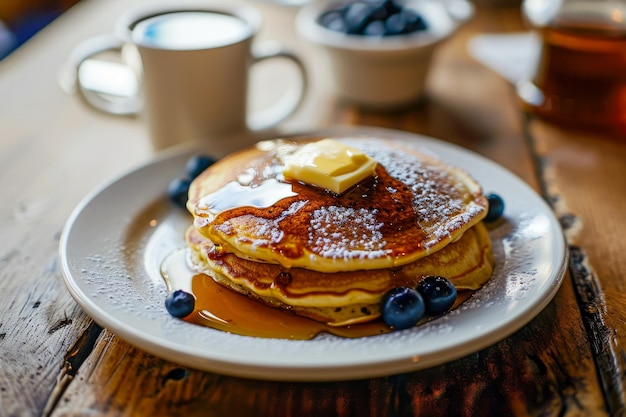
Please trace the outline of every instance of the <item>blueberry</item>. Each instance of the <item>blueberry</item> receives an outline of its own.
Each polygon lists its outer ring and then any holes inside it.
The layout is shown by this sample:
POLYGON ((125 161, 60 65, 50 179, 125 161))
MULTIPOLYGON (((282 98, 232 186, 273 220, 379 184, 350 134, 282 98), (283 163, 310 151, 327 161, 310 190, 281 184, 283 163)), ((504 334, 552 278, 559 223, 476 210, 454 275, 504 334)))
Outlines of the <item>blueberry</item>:
POLYGON ((401 11, 402 10, 402 6, 396 3, 396 1, 392 0, 385 0, 384 2, 384 6, 387 11, 387 14, 390 15, 395 14, 401 11))
POLYGON ((189 189, 191 182, 191 180, 187 178, 176 178, 170 182, 167 192, 168 192, 168 196, 172 202, 183 208, 185 208, 187 202, 189 189))
POLYGON ((348 33, 353 34, 362 34, 364 28, 371 17, 371 14, 373 9, 371 5, 363 2, 355 2, 349 6, 345 12, 344 19, 348 33))
POLYGON ((492 222, 498 219, 503 215, 504 209, 504 201, 499 195, 492 193, 486 195, 488 202, 488 211, 486 216, 484 219, 485 222, 492 222))
POLYGON ((177 318, 183 318, 187 316, 193 312, 195 305, 195 298, 193 295, 182 290, 177 290, 170 293, 167 297, 165 301, 165 306, 170 315, 177 318))
POLYGON ((347 28, 343 18, 342 10, 330 10, 322 15, 319 20, 320 24, 325 27, 331 30, 345 33, 347 32, 347 28))
POLYGON ((389 15, 389 13, 386 7, 385 6, 385 1, 379 1, 369 1, 372 6, 372 10, 370 14, 371 19, 374 20, 382 20, 386 19, 389 15))
POLYGON ((383 36, 385 33, 385 25, 382 21, 378 20, 375 20, 370 23, 364 28, 363 33, 364 35, 371 36, 383 36))
POLYGON ((406 24, 405 29, 405 33, 411 33, 423 30, 427 28, 426 22, 424 20, 422 16, 415 11, 411 9, 405 8, 400 12, 406 24))
POLYGON ((209 156, 205 155, 197 155, 192 157, 187 161, 186 168, 186 172, 189 178, 193 179, 199 175, 206 169, 215 163, 215 159, 209 156))
POLYGON ((421 295, 414 288, 401 287, 397 287, 388 291, 383 297, 381 304, 381 312, 383 321, 388 325, 398 330, 409 328, 415 325, 423 316, 425 312, 425 305, 421 295))
POLYGON ((423 298, 428 314, 435 315, 443 313, 447 311, 453 306, 457 296, 457 291, 454 285, 446 278, 439 276, 428 276, 423 278, 418 285, 417 290, 423 298))
POLYGON ((426 29, 426 23, 420 14, 414 10, 405 7, 394 0, 357 0, 335 9, 328 10, 321 15, 318 21, 322 26, 335 31, 356 35, 375 36, 387 36, 411 33, 426 29))
POLYGON ((406 28, 406 23, 403 17, 400 13, 395 13, 397 14, 392 15, 386 20, 385 25, 385 31, 386 35, 396 35, 400 34, 404 32, 406 28))

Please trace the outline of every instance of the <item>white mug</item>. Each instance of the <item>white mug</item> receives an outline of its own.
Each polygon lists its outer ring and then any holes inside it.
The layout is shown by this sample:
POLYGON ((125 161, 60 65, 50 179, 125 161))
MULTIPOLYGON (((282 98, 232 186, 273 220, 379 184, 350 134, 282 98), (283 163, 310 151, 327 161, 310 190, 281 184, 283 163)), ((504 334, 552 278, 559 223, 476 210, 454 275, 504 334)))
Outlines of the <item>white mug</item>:
MULTIPOLYGON (((141 113, 147 120, 154 148, 161 149, 183 142, 194 141, 230 141, 235 136, 270 128, 290 116, 301 104, 306 93, 307 75, 303 64, 297 56, 276 42, 266 41, 253 47, 253 40, 261 25, 261 17, 255 9, 235 2, 202 1, 152 2, 127 12, 116 21, 115 33, 86 40, 74 50, 69 60, 77 92, 88 104, 108 113, 125 115, 141 113), (288 59, 295 64, 301 77, 301 83, 288 89, 282 99, 263 111, 247 114, 248 81, 250 68, 254 63, 276 57, 288 59), (79 76, 83 65, 93 56, 109 50, 119 50, 138 77, 137 91, 123 98, 96 93, 85 85, 84 77, 79 76)), ((221 143, 216 153, 223 153, 238 145, 221 143)), ((124 82, 125 77, 114 78, 119 86, 124 82)))

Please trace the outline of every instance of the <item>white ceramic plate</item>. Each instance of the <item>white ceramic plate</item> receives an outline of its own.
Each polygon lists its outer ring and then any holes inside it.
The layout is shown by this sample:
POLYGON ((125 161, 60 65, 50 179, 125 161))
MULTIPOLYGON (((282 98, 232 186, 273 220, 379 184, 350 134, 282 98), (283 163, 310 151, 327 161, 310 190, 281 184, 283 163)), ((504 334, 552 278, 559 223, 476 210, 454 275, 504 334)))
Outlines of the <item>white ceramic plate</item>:
POLYGON ((430 150, 442 159, 467 170, 483 185, 485 191, 498 193, 506 201, 505 219, 490 231, 494 246, 496 268, 492 279, 457 310, 419 327, 366 338, 348 339, 326 335, 307 341, 256 338, 235 335, 191 324, 171 317, 164 308, 166 292, 159 270, 161 261, 174 250, 184 246, 183 234, 190 221, 190 215, 167 200, 166 188, 171 179, 182 175, 189 152, 164 156, 108 183, 94 191, 81 202, 69 219, 61 238, 60 252, 66 285, 77 302, 98 324, 143 350, 172 361, 195 368, 231 375, 274 380, 334 380, 372 377, 405 372, 430 367, 465 356, 493 344, 515 332, 543 310, 556 293, 561 283, 566 265, 565 243, 559 224, 548 205, 520 179, 496 164, 476 154, 440 141, 397 131, 367 128, 341 128, 319 133, 364 134, 400 139, 430 150))

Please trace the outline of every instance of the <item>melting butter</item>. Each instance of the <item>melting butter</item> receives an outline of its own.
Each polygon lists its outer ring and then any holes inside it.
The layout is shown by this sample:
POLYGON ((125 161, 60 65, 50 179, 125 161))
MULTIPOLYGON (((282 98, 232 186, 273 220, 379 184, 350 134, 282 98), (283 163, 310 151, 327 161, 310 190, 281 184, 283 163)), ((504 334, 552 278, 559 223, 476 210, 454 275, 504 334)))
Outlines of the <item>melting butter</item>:
POLYGON ((376 161, 368 156, 362 151, 330 139, 325 139, 310 143, 298 148, 291 154, 283 155, 284 166, 283 175, 288 178, 307 184, 327 189, 335 193, 340 194, 373 174, 377 165, 376 161))

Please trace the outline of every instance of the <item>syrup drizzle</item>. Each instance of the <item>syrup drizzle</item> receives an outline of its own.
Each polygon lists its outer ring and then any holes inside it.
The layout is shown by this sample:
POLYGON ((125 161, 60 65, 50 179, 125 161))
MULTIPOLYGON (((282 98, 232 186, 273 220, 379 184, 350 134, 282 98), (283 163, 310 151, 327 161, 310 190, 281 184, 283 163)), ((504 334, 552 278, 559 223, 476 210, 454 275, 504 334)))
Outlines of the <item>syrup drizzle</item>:
MULTIPOLYGON (((379 319, 372 322, 340 327, 335 327, 296 315, 292 312, 268 306, 244 296, 217 283, 208 275, 194 271, 187 261, 188 249, 180 249, 169 255, 162 263, 161 270, 168 292, 178 288, 191 293, 196 297, 195 310, 183 320, 188 322, 235 334, 254 337, 305 340, 309 340, 322 333, 329 333, 340 337, 355 338, 377 335, 389 332, 393 330, 379 319)), ((470 291, 459 292, 454 308, 471 296, 470 291)), ((422 320, 418 325, 433 319, 429 317, 422 320)))
POLYGON ((191 196, 198 199, 194 214, 196 228, 204 228, 217 241, 239 247, 242 255, 294 267, 309 267, 313 259, 326 272, 336 272, 347 261, 354 270, 361 264, 377 268, 395 267, 416 259, 423 254, 439 250, 461 233, 461 229, 485 211, 484 200, 473 194, 472 181, 456 175, 454 170, 435 159, 394 148, 381 147, 379 142, 364 140, 349 144, 363 150, 378 162, 375 174, 338 195, 323 189, 283 178, 282 163, 271 150, 260 156, 255 154, 242 161, 242 172, 214 191, 204 195, 191 196))

